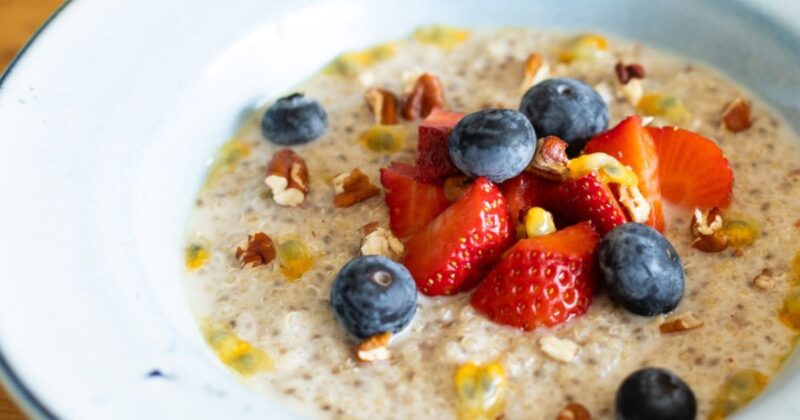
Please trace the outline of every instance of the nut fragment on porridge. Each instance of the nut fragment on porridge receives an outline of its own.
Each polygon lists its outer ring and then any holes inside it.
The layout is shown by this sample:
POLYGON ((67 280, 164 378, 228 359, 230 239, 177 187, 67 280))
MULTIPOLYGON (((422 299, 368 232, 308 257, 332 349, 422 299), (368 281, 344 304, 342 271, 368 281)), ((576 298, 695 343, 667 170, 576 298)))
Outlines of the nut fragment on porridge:
POLYGON ((391 353, 388 349, 388 344, 392 337, 392 333, 388 332, 384 332, 364 340, 359 343, 356 349, 356 355, 358 360, 362 362, 371 362, 387 360, 391 357, 391 353))
POLYGON ((632 80, 637 79, 641 79, 645 77, 645 72, 644 68, 641 64, 637 63, 625 64, 621 61, 618 61, 614 69, 617 76, 617 80, 623 85, 627 84, 632 80))
POLYGON ((374 116, 376 125, 392 125, 398 123, 398 99, 391 91, 380 88, 371 88, 366 91, 365 98, 374 116))
POLYGON ((362 240, 360 250, 362 255, 380 255, 396 261, 402 257, 404 250, 404 245, 392 232, 381 227, 379 227, 366 234, 362 240))
POLYGON ((776 285, 776 281, 771 269, 765 268, 757 275, 753 279, 752 283, 754 287, 760 290, 767 291, 774 289, 776 285))
POLYGON ((567 339, 563 339, 553 336, 545 336, 540 341, 540 347, 543 352, 554 359, 563 362, 571 362, 579 350, 579 346, 574 342, 567 339))
POLYGON ((338 208, 343 208, 348 207, 380 194, 380 190, 376 186, 372 184, 368 176, 358 168, 354 168, 350 173, 339 174, 333 181, 335 193, 334 200, 334 206, 338 208))
POLYGON ((569 160, 566 153, 567 143, 555 136, 548 136, 537 141, 537 148, 533 158, 527 170, 543 178, 556 182, 565 181, 571 172, 567 165, 569 160))
POLYGON ((750 102, 743 98, 736 98, 727 105, 722 115, 722 120, 724 127, 733 132, 738 132, 746 130, 751 127, 752 123, 751 110, 750 102))
POLYGON ((705 252, 720 252, 726 249, 729 243, 729 237, 723 228, 724 224, 721 211, 718 208, 714 207, 705 212, 695 209, 694 214, 691 220, 690 229, 691 234, 695 238, 692 243, 692 247, 705 252))
POLYGON ((442 83, 437 76, 429 73, 422 73, 416 80, 410 90, 404 94, 401 109, 401 115, 407 120, 413 120, 426 117, 435 109, 445 107, 444 90, 442 83))
POLYGON ((570 402, 557 414, 556 420, 592 420, 592 417, 588 409, 579 403, 575 402, 570 402))
POLYGON ((686 312, 675 317, 661 324, 659 327, 660 332, 666 334, 686 331, 702 327, 704 325, 702 321, 695 317, 692 312, 686 312))
POLYGON ((523 70, 523 79, 521 87, 522 92, 526 91, 535 84, 543 79, 547 73, 549 68, 545 62, 543 56, 538 53, 533 53, 528 56, 525 62, 523 70))
POLYGON ((248 236, 247 243, 244 247, 237 247, 235 253, 235 257, 240 263, 242 268, 251 267, 255 267, 268 264, 276 258, 276 250, 272 240, 265 232, 258 232, 248 236))
POLYGON ((308 192, 308 184, 309 178, 308 171, 305 160, 290 149, 282 149, 275 153, 267 167, 267 172, 264 182, 271 190, 273 198, 277 204, 284 206, 297 206, 303 203, 308 192))

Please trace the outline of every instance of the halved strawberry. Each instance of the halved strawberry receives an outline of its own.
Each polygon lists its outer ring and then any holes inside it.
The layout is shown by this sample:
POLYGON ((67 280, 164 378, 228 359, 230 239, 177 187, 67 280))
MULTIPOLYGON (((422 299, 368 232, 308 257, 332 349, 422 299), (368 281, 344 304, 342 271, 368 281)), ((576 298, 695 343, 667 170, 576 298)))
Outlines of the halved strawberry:
POLYGON ((651 210, 649 220, 645 223, 660 231, 664 230, 663 206, 661 200, 661 191, 659 179, 659 161, 654 142, 647 130, 642 126, 641 119, 637 116, 630 116, 608 131, 600 134, 589 141, 584 149, 585 154, 601 152, 613 156, 623 164, 631 167, 639 179, 638 187, 643 196, 650 202, 651 210))
POLYGON ((478 178, 472 184, 467 193, 405 243, 406 253, 403 263, 413 276, 420 291, 427 295, 450 295, 474 286, 500 256, 509 244, 510 240, 508 217, 505 200, 497 187, 485 178, 478 178))
POLYGON ((449 155, 448 142, 449 135, 455 125, 465 114, 445 111, 435 108, 430 114, 420 125, 418 129, 418 151, 416 164, 419 171, 419 179, 426 181, 437 181, 446 176, 460 173, 452 162, 449 155))
POLYGON ((512 225, 513 226, 519 221, 524 219, 524 212, 533 207, 545 207, 550 197, 559 185, 549 182, 527 171, 524 171, 515 177, 504 182, 499 186, 506 200, 512 225))
POLYGON ((669 202, 685 208, 700 208, 705 209, 713 207, 725 208, 731 205, 734 177, 729 163, 720 147, 713 141, 695 133, 682 129, 671 127, 654 128, 649 126, 648 131, 654 139, 659 161, 659 174, 662 196, 669 202))
POLYGON ((600 239, 593 225, 584 222, 546 236, 521 240, 505 254, 503 258, 478 287, 471 300, 471 304, 476 310, 495 322, 528 330, 541 326, 549 327, 565 322, 575 316, 585 313, 590 305, 596 285, 595 253, 600 239))
POLYGON ((385 198, 386 203, 389 208, 390 222, 390 227, 393 233, 400 238, 405 238, 411 236, 426 225, 449 206, 450 202, 446 198, 442 187, 432 184, 425 183, 417 180, 417 169, 410 165, 398 163, 392 163, 390 167, 380 169, 381 183, 387 191, 385 198))
POLYGON ((562 183, 549 197, 548 207, 560 225, 577 223, 583 221, 589 221, 597 228, 602 236, 615 227, 628 221, 625 214, 608 186, 600 181, 596 172, 592 172, 577 179, 570 179, 562 183))

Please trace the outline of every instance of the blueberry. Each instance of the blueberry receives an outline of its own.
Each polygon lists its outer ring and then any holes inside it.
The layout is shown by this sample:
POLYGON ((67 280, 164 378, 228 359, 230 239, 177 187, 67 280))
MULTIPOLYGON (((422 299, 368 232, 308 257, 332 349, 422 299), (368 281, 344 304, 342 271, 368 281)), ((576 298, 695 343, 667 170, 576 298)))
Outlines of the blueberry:
POLYGON ((614 228, 601 241, 599 255, 599 265, 605 279, 606 287, 611 298, 630 312, 641 315, 650 316, 669 312, 677 306, 684 294, 684 271, 679 256, 671 244, 657 231, 645 225, 637 223, 625 223, 614 228))
POLYGON ((617 392, 615 404, 616 418, 622 420, 695 420, 697 405, 695 397, 688 385, 670 371, 658 368, 645 368, 633 373, 625 379, 617 392))
POLYGON ((262 132, 265 138, 274 143, 282 145, 295 145, 307 143, 319 137, 327 130, 327 115, 323 107, 315 100, 298 93, 295 93, 279 99, 267 109, 263 116, 261 124, 262 132))
POLYGON ((455 126, 449 138, 448 146, 451 159, 457 168, 472 177, 484 176, 497 184, 520 174, 530 163, 536 148, 536 135, 533 127, 525 116, 518 111, 503 109, 486 109, 465 116, 455 126))
POLYGON ((608 128, 609 118, 608 107, 599 94, 590 86, 578 80, 567 78, 556 78, 543 81, 530 88, 521 99, 520 111, 528 117, 540 137, 557 136, 569 144, 567 151, 570 156, 577 156, 590 138, 608 128))
POLYGON ((362 256, 349 261, 339 272, 333 282, 330 297, 333 310, 339 322, 351 333, 361 339, 367 338, 385 332, 397 333, 409 324, 415 313, 417 302, 417 291, 414 280, 408 270, 402 265, 382 256, 362 256))

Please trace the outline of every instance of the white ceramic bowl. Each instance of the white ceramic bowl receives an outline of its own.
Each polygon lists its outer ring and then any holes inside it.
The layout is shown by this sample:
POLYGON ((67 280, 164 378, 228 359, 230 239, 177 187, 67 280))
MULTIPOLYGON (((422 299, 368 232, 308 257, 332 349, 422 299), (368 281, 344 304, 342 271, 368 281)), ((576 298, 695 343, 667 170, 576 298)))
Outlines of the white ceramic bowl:
MULTIPOLYGON (((403 36, 418 24, 435 22, 461 26, 519 25, 600 31, 640 40, 713 65, 769 100, 798 128, 800 120, 800 6, 791 0, 711 1, 522 1, 381 1, 349 0, 276 2, 195 0, 191 1, 119 0, 112 2, 81 0, 66 4, 0 80, 0 368, 2 379, 30 414, 40 417, 137 419, 142 418, 290 418, 280 403, 261 399, 240 384, 207 350, 191 317, 181 288, 182 242, 185 220, 213 150, 228 136, 253 104, 287 90, 341 51, 403 36)), ((743 418, 800 418, 800 360, 795 356, 768 391, 741 414, 743 418)))

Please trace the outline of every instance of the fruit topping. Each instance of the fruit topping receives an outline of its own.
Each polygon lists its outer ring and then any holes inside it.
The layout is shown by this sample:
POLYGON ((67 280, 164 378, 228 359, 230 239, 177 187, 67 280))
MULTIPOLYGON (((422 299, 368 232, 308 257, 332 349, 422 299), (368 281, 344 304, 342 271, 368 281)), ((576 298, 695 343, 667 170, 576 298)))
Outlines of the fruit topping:
POLYGON ((185 249, 185 267, 187 271, 194 271, 203 266, 210 256, 210 243, 206 239, 197 237, 192 239, 185 249))
POLYGON ((580 178, 594 171, 597 172, 600 181, 607 184, 614 183, 629 186, 638 186, 638 178, 636 174, 633 170, 623 165, 615 158, 605 153, 592 153, 582 155, 578 157, 571 159, 567 162, 570 177, 574 179, 580 178))
POLYGON ((441 82, 438 77, 429 73, 422 73, 416 80, 409 91, 404 94, 401 109, 401 115, 407 120, 414 120, 418 118, 426 118, 434 109, 441 108, 445 108, 444 90, 441 82))
POLYGON ((617 76, 619 82, 624 85, 628 84, 632 79, 641 79, 645 77, 645 72, 644 68, 641 64, 635 63, 630 64, 626 65, 620 60, 615 66, 615 72, 617 76))
POLYGON ((446 179, 443 187, 445 195, 448 201, 454 202, 461 198, 469 189, 472 179, 464 175, 453 175, 446 179))
POLYGON ((246 247, 237 247, 235 253, 235 257, 240 263, 242 268, 251 267, 256 267, 270 263, 276 256, 276 250, 272 240, 265 232, 258 232, 248 236, 246 247))
POLYGON ((233 332, 226 328, 216 326, 207 329, 205 332, 205 338, 209 345, 215 352, 220 360, 226 365, 233 369, 238 373, 244 376, 250 376, 259 372, 274 369, 274 361, 262 350, 252 346, 250 343, 236 336, 233 332))
POLYGON ((220 175, 233 169, 237 164, 250 155, 251 151, 251 145, 241 139, 235 138, 223 144, 217 152, 210 167, 205 186, 207 187, 213 183, 220 175))
POLYGON ((745 215, 736 213, 726 213, 723 220, 723 230, 729 239, 730 246, 737 248, 742 248, 750 246, 758 239, 760 232, 757 222, 753 219, 745 215))
POLYGON ((527 238, 533 238, 550 234, 555 232, 556 230, 552 215, 544 209, 539 207, 532 207, 526 211, 524 222, 526 235, 527 238))
POLYGON ((537 144, 534 129, 526 117, 518 111, 503 109, 485 109, 465 116, 455 126, 449 138, 448 145, 450 157, 454 165, 468 176, 475 177, 485 177, 497 184, 514 177, 525 170, 533 157, 537 144))
POLYGON ((404 246, 402 242, 389 231, 383 228, 379 227, 366 234, 362 240, 360 250, 362 255, 378 255, 386 257, 396 261, 400 260, 404 252, 404 246))
POLYGON ((353 335, 362 340, 387 332, 395 334, 400 331, 410 323, 416 311, 418 297, 414 282, 408 270, 400 264, 381 256, 361 256, 350 260, 336 275, 331 288, 330 299, 332 308, 340 324, 353 335))
POLYGON ((451 160, 448 147, 448 139, 453 128, 465 114, 445 111, 435 108, 420 125, 418 129, 418 151, 416 161, 419 172, 419 178, 424 181, 436 181, 450 175, 460 173, 451 160))
POLYGON ((367 90, 365 95, 365 99, 375 118, 375 125, 393 125, 398 123, 398 99, 391 91, 384 89, 374 87, 367 90))
POLYGON ((560 225, 577 223, 583 221, 589 221, 597 228, 601 235, 604 235, 615 227, 628 221, 625 214, 608 186, 599 180, 598 172, 591 172, 581 177, 565 181, 550 195, 547 207, 554 214, 560 225))
POLYGON ((323 69, 324 73, 329 75, 350 76, 355 76, 364 69, 384 60, 391 58, 396 52, 396 46, 392 43, 386 43, 377 45, 366 50, 346 52, 340 55, 323 69))
POLYGON ((631 374, 623 381, 616 394, 615 406, 616 418, 620 420, 694 420, 697 413, 697 402, 694 394, 688 385, 673 373, 665 369, 657 368, 645 368, 631 374))
POLYGON ((767 376, 755 370, 744 370, 736 373, 729 377, 723 384, 718 393, 708 418, 711 420, 721 420, 725 419, 743 407, 761 393, 770 380, 767 376))
POLYGON ((486 420, 501 418, 505 408, 505 396, 507 385, 507 379, 505 370, 501 364, 495 362, 482 365, 471 363, 467 363, 459 367, 454 376, 455 389, 458 399, 458 411, 460 420, 486 420))
POLYGON ((290 149, 281 149, 274 154, 267 167, 266 175, 264 182, 271 190, 273 198, 277 204, 284 206, 297 206, 303 203, 308 192, 308 187, 309 177, 307 167, 305 160, 290 149))
POLYGON ((588 154, 604 153, 615 158, 623 165, 630 167, 638 178, 638 190, 650 205, 650 213, 646 224, 660 231, 664 231, 664 219, 661 198, 661 187, 659 174, 660 158, 657 154, 655 143, 647 130, 642 126, 641 119, 635 115, 625 119, 613 128, 593 138, 587 143, 584 152, 588 154))
POLYGON ((390 227, 393 233, 398 237, 403 239, 415 234, 449 206, 449 202, 446 197, 442 187, 417 180, 417 169, 406 164, 392 163, 390 167, 381 169, 381 183, 387 191, 385 198, 386 203, 389 209, 390 227))
POLYGON ((346 208, 380 194, 380 190, 370 182, 369 177, 356 167, 353 171, 338 176, 333 180, 334 188, 336 193, 334 197, 334 207, 339 208, 346 208))
POLYGON ((795 278, 794 280, 795 282, 800 281, 800 252, 799 252, 795 254, 790 263, 791 270, 795 278))
POLYGON ((558 186, 550 183, 528 171, 526 171, 513 178, 501 184, 500 188, 506 200, 512 226, 516 226, 519 223, 524 223, 526 213, 529 208, 534 207, 541 207, 546 208, 550 201, 550 197, 558 186))
POLYGON ((595 273, 595 252, 600 238, 591 223, 584 222, 549 235, 519 241, 509 250, 481 284, 472 297, 471 304, 479 312, 495 322, 527 330, 531 330, 540 326, 550 327, 565 322, 575 316, 585 313, 589 306, 596 286, 595 273))
POLYGON ((327 128, 327 114, 323 107, 315 100, 297 92, 288 96, 280 98, 265 111, 261 123, 262 133, 267 140, 280 145, 297 145, 307 143, 323 135, 327 128))
POLYGON ((298 239, 289 239, 280 243, 277 248, 277 255, 281 268, 282 273, 290 282, 298 279, 306 272, 312 268, 313 264, 313 257, 311 252, 304 242, 298 239))
POLYGON ((470 35, 469 31, 462 29, 440 25, 430 25, 417 28, 411 36, 417 42, 436 46, 446 50, 449 50, 468 39, 470 35))
POLYGON ((800 330, 800 290, 795 289, 795 290, 790 291, 784 301, 784 305, 779 314, 779 319, 787 326, 795 330, 800 330))
POLYGON ((742 98, 737 98, 729 103, 723 112, 722 117, 722 122, 725 128, 733 132, 737 132, 744 131, 752 126, 751 107, 750 102, 742 98))
POLYGON ((420 291, 428 295, 448 295, 471 288, 478 282, 511 242, 506 203, 498 188, 485 178, 478 178, 472 184, 468 192, 439 215, 406 242, 406 253, 403 262, 411 273, 420 291))
POLYGON ((359 141, 370 151, 382 153, 393 153, 401 150, 406 146, 407 130, 404 126, 398 125, 374 125, 360 136, 359 141))
POLYGON ((591 414, 586 407, 579 403, 575 402, 570 402, 560 411, 555 420, 591 420, 592 418, 591 414))
POLYGON ((599 266, 605 280, 606 289, 613 300, 627 310, 637 315, 650 316, 670 312, 679 304, 684 292, 684 270, 679 256, 670 243, 657 231, 643 224, 635 223, 627 223, 617 227, 607 234, 601 242, 599 252, 599 266))
POLYGON ((567 143, 555 136, 548 136, 537 141, 537 148, 533 158, 527 169, 528 171, 533 173, 542 178, 555 182, 563 182, 569 175, 570 171, 567 165, 569 160, 566 153, 567 143))
POLYGON ((687 116, 688 112, 680 98, 674 95, 656 92, 645 94, 639 101, 637 106, 645 116, 662 117, 674 122, 679 122, 687 116))
POLYGON ((648 127, 647 131, 653 136, 658 156, 658 176, 660 183, 662 197, 671 203, 687 209, 718 207, 722 209, 726 208, 731 204, 734 177, 729 163, 719 146, 711 140, 684 129, 669 127, 656 128, 648 127))
POLYGON ((588 139, 608 128, 609 118, 608 107, 599 94, 590 86, 578 80, 567 78, 555 78, 540 82, 527 91, 521 101, 519 109, 532 123, 536 133, 541 137, 550 136, 556 136, 568 143, 567 153, 571 156, 577 156, 583 148, 588 139))
POLYGON ((727 248, 729 244, 729 238, 723 228, 723 220, 722 215, 718 208, 714 207, 704 213, 696 208, 690 224, 690 232, 695 239, 692 243, 693 248, 706 252, 720 252, 727 248))
POLYGON ((608 43, 606 39, 600 35, 590 34, 583 34, 568 41, 564 46, 559 56, 559 61, 566 63, 570 63, 577 60, 591 60, 599 57, 602 53, 608 49, 608 43))

